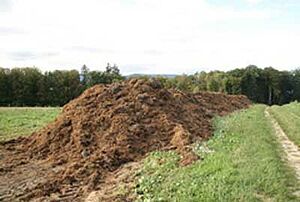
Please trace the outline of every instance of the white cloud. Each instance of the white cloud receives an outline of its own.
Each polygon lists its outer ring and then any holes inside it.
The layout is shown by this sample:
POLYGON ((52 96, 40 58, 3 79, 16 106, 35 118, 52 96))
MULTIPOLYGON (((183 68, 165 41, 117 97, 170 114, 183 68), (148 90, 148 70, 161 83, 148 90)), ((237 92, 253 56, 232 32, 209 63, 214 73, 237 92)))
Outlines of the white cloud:
POLYGON ((104 67, 107 62, 118 63, 123 73, 143 72, 148 73, 186 73, 198 70, 202 67, 209 68, 232 68, 254 64, 265 66, 273 65, 278 66, 294 67, 299 62, 296 51, 300 44, 299 31, 293 26, 283 32, 280 27, 266 25, 279 15, 278 11, 263 9, 240 10, 229 7, 214 6, 203 0, 189 0, 185 1, 173 0, 72 0, 13 0, 13 7, 10 12, 0 13, 0 27, 4 27, 19 31, 19 34, 2 34, 0 29, 0 66, 10 67, 35 65, 48 70, 52 68, 79 68, 84 64, 93 67, 104 67), (27 57, 23 53, 33 53, 27 57), (46 53, 58 53, 48 55, 46 53))

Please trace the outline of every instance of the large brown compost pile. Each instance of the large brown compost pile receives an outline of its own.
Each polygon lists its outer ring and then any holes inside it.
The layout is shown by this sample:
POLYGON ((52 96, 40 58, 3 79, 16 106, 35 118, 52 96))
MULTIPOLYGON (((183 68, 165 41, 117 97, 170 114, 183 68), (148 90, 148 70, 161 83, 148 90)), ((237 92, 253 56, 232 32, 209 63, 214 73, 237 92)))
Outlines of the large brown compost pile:
MULTIPOLYGON (((100 187, 107 174, 117 169, 122 165, 128 162, 137 161, 144 157, 147 153, 156 150, 175 149, 185 157, 186 146, 196 141, 208 139, 212 134, 212 126, 211 121, 214 115, 222 115, 249 106, 250 102, 245 96, 231 96, 219 93, 207 93, 189 94, 178 91, 164 89, 156 79, 144 80, 132 79, 124 82, 107 85, 97 85, 85 91, 81 96, 64 106, 62 112, 55 121, 27 138, 22 138, 5 143, 0 146, 0 152, 7 154, 5 158, 0 158, 0 175, 7 175, 16 169, 25 165, 38 165, 47 177, 26 188, 19 196, 10 196, 25 200, 34 199, 43 199, 56 196, 64 196, 66 200, 82 200, 91 191, 100 187), (66 194, 72 188, 71 195, 66 194)), ((18 174, 11 174, 12 178, 18 174)), ((10 190, 15 186, 11 185, 10 190)), ((9 199, 10 195, 6 193, 9 199)))

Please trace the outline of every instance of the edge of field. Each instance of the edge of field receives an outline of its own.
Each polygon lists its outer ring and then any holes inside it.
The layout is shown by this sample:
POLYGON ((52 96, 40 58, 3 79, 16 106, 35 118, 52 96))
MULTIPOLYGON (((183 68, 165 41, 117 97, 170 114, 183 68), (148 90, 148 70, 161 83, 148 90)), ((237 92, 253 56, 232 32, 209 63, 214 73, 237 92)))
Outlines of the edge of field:
POLYGON ((136 173, 137 177, 134 193, 138 201, 297 201, 297 199, 292 193, 299 185, 291 168, 287 166, 282 157, 283 153, 282 149, 274 134, 275 131, 270 122, 264 115, 265 105, 254 105, 249 109, 239 111, 225 117, 219 117, 215 119, 215 128, 214 137, 207 142, 195 144, 193 149, 202 159, 187 167, 179 166, 180 157, 174 152, 152 152, 143 162, 142 168, 136 173))
POLYGON ((300 124, 299 126, 300 120, 300 103, 296 102, 295 102, 281 106, 273 106, 269 108, 269 110, 271 114, 275 118, 282 128, 283 130, 289 138, 291 140, 299 147, 300 147, 300 132, 299 134, 300 128, 300 124))

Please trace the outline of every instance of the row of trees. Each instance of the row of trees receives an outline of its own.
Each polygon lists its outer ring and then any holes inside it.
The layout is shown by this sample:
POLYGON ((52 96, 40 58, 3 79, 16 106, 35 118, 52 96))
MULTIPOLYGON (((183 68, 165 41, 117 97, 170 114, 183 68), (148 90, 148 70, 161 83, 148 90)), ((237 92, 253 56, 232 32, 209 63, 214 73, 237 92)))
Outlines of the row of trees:
POLYGON ((119 68, 115 65, 111 66, 108 64, 105 71, 91 71, 84 65, 79 73, 77 70, 64 71, 56 70, 43 73, 38 68, 18 68, 8 69, 0 68, 0 106, 61 106, 82 93, 87 88, 99 83, 107 84, 116 81, 124 79, 120 74, 119 68))
POLYGON ((271 67, 261 69, 253 65, 247 67, 242 69, 235 69, 231 71, 225 72, 222 71, 200 72, 193 75, 183 75, 170 79, 160 78, 166 87, 179 89, 185 91, 193 92, 204 91, 222 92, 230 94, 243 94, 245 95, 254 102, 272 105, 273 104, 284 104, 296 100, 300 100, 300 70, 288 71, 279 71, 271 67))
MULTIPOLYGON (((0 68, 0 106, 61 106, 79 95, 87 88, 100 83, 107 84, 125 79, 120 73, 119 69, 116 65, 112 66, 108 64, 105 71, 91 71, 84 65, 79 73, 77 70, 63 71, 56 70, 43 73, 38 68, 20 68, 8 69, 0 68)), ((240 69, 236 69, 226 72, 221 71, 199 72, 192 75, 183 75, 172 78, 159 77, 166 88, 174 88, 185 91, 192 92, 207 91, 222 92, 230 94, 244 94, 254 102, 258 103, 273 104, 284 104, 296 100, 300 101, 300 69, 292 71, 279 71, 271 67, 261 69, 253 65, 240 69)))

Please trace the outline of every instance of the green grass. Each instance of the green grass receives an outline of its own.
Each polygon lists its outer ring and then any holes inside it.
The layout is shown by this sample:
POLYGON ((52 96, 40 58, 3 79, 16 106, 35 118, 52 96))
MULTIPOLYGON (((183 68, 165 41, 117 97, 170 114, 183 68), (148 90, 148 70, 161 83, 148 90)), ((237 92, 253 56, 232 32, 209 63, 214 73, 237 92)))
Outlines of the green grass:
POLYGON ((291 140, 300 147, 300 103, 296 102, 294 102, 283 106, 272 106, 269 111, 274 117, 278 122, 289 138, 291 140))
POLYGON ((1 107, 0 110, 0 141, 8 140, 19 136, 28 135, 44 126, 48 123, 54 120, 60 111, 60 108, 45 108, 37 107, 27 108, 1 107))
POLYGON ((135 191, 138 197, 137 201, 175 201, 182 202, 203 201, 207 202, 212 201, 288 201, 297 201, 292 195, 292 189, 297 188, 297 181, 291 170, 287 167, 281 159, 282 150, 277 141, 272 127, 270 121, 265 118, 264 113, 265 106, 261 105, 256 105, 247 110, 238 112, 223 118, 217 118, 215 121, 215 130, 214 137, 204 144, 195 145, 195 150, 203 159, 187 167, 183 167, 177 166, 180 158, 175 152, 154 152, 145 159, 142 169, 137 173, 138 179, 135 191))

